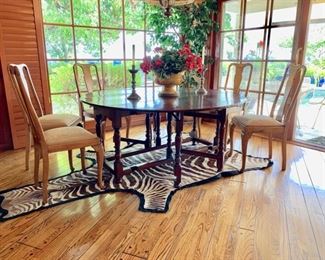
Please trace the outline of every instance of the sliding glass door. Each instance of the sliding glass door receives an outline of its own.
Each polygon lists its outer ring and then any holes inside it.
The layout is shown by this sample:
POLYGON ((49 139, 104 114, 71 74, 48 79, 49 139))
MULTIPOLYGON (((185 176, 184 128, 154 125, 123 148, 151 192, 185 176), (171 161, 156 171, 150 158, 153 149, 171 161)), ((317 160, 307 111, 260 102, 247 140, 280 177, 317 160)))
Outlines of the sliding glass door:
POLYGON ((284 1, 280 0, 232 0, 223 2, 222 9, 221 42, 218 87, 223 88, 229 62, 250 62, 254 67, 249 96, 252 101, 249 103, 249 113, 269 114, 271 105, 274 99, 284 72, 287 63, 291 62, 297 10, 297 0, 288 0, 284 1))
POLYGON ((307 40, 305 55, 305 64, 307 67, 307 73, 302 88, 297 115, 295 139, 310 144, 325 148, 325 67, 325 0, 313 0, 310 7, 309 24, 308 33, 306 34, 307 40))

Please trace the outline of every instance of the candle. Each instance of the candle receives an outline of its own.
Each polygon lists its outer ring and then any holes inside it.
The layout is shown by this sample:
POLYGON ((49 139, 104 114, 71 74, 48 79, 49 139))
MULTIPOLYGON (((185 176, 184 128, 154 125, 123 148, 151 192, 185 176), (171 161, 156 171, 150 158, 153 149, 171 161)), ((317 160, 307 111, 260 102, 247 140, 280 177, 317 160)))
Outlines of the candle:
POLYGON ((202 63, 204 67, 205 57, 205 46, 203 46, 202 53, 202 63))
POLYGON ((133 43, 132 48, 132 65, 135 66, 135 46, 133 43))

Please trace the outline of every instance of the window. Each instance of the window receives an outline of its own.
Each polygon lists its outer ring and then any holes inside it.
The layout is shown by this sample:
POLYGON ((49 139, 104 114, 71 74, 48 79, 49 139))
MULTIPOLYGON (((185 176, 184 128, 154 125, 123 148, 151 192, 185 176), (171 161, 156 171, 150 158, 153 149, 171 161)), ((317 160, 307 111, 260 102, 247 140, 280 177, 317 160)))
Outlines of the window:
POLYGON ((253 113, 269 114, 270 108, 281 81, 286 66, 291 60, 297 8, 297 0, 230 0, 222 3, 221 45, 220 56, 219 86, 223 88, 229 62, 250 62, 254 66, 249 96, 256 102, 249 104, 249 110, 253 113))
MULTIPOLYGON (((151 34, 146 32, 145 13, 145 6, 142 1, 120 0, 42 0, 43 19, 50 89, 53 109, 54 112, 63 112, 78 113, 78 107, 76 95, 76 90, 72 68, 73 64, 77 62, 97 64, 99 69, 103 84, 105 88, 112 87, 125 87, 129 85, 131 80, 131 76, 127 69, 131 67, 132 52, 132 44, 135 44, 136 52, 135 56, 137 67, 145 54, 146 49, 150 52, 152 47, 147 39, 151 34)), ((137 85, 147 85, 149 80, 140 70, 137 76, 137 85)))
POLYGON ((295 135, 295 139, 304 142, 308 144, 320 146, 324 149, 325 145, 325 62, 325 42, 324 38, 325 30, 325 0, 311 0, 308 30, 306 34, 307 41, 305 55, 305 63, 307 70, 302 87, 297 114, 296 128, 295 135))

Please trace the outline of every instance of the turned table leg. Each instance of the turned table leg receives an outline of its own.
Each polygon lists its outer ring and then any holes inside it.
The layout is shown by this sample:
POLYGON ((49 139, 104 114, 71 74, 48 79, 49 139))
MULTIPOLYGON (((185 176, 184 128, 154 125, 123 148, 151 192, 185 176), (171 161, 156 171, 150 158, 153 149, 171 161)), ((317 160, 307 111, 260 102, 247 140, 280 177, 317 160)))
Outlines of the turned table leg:
POLYGON ((192 145, 195 145, 196 144, 196 140, 195 140, 197 137, 196 127, 197 127, 196 125, 197 117, 194 116, 193 118, 192 133, 191 132, 192 136, 191 134, 192 141, 192 145))
POLYGON ((119 183, 123 175, 123 165, 121 161, 121 152, 120 148, 121 140, 120 130, 121 126, 121 117, 118 115, 112 119, 112 126, 114 130, 113 140, 114 144, 115 154, 114 159, 114 167, 115 179, 115 183, 119 183))
POLYGON ((100 114, 99 114, 95 116, 96 126, 96 134, 97 136, 100 140, 103 145, 104 143, 102 131, 102 128, 103 116, 100 114))
POLYGON ((150 113, 146 113, 145 123, 146 125, 146 135, 145 148, 150 148, 152 145, 152 132, 150 118, 150 113))
POLYGON ((173 113, 169 112, 167 114, 167 147, 166 158, 168 159, 172 159, 172 152, 171 143, 172 127, 171 123, 172 121, 172 114, 173 113))
POLYGON ((218 131, 217 138, 217 142, 214 144, 217 145, 216 155, 217 157, 217 167, 218 171, 222 171, 224 162, 224 134, 225 130, 226 114, 226 109, 221 109, 223 110, 219 110, 217 116, 217 133, 218 131))
POLYGON ((177 114, 176 125, 175 147, 175 151, 174 170, 174 175, 176 176, 175 187, 178 187, 180 182, 181 182, 181 147, 182 141, 183 121, 183 114, 182 112, 177 114))
POLYGON ((155 114, 155 118, 154 116, 155 124, 155 130, 156 138, 155 140, 156 146, 160 146, 161 144, 160 129, 160 113, 158 112, 156 113, 155 114))

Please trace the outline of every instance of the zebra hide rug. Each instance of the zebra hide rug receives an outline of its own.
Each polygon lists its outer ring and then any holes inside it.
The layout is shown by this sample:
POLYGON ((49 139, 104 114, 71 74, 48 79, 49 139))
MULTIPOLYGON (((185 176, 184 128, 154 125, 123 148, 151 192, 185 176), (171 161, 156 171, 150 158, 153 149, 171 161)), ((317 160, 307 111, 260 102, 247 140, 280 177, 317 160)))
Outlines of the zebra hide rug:
MULTIPOLYGON (((140 170, 133 166, 165 158, 165 149, 158 150, 139 155, 132 156, 121 160, 126 167, 132 166, 132 173, 123 177, 120 184, 114 184, 114 175, 104 167, 104 177, 106 189, 102 190, 96 185, 97 177, 97 167, 94 153, 87 152, 87 158, 93 161, 92 165, 88 167, 86 174, 79 170, 60 177, 49 180, 49 199, 47 205, 42 205, 42 189, 29 185, 0 192, 0 222, 27 214, 38 210, 51 207, 76 200, 104 193, 117 192, 128 192, 138 195, 140 201, 139 210, 150 212, 163 213, 168 211, 170 201, 174 193, 178 190, 186 188, 191 186, 203 184, 226 176, 231 176, 237 174, 241 164, 241 154, 236 152, 226 161, 222 172, 217 172, 216 161, 212 159, 196 156, 182 155, 182 179, 178 189, 174 187, 173 163, 169 162, 150 168, 144 170, 140 170)), ((248 156, 246 166, 246 171, 256 169, 263 169, 271 166, 272 162, 266 159, 248 156)), ((134 146, 123 150, 123 152, 129 152, 137 149, 140 147, 134 146)), ((114 154, 108 151, 105 156, 107 158, 114 154)), ((105 160, 106 165, 113 161, 105 160)), ((190 147, 196 149, 199 145, 190 147)))

